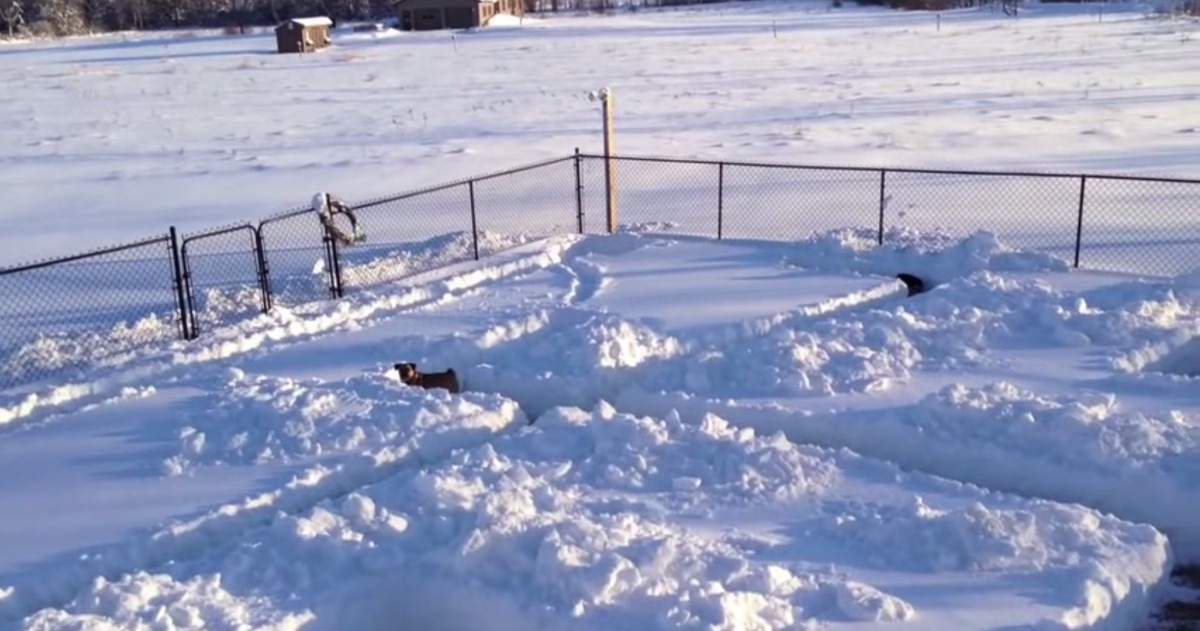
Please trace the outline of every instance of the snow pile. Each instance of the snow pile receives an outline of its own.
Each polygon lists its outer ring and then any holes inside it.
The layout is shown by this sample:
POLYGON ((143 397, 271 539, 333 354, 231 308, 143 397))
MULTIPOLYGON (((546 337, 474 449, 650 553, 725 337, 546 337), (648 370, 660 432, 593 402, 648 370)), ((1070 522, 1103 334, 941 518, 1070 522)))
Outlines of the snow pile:
POLYGON ((653 323, 585 310, 587 305, 532 314, 518 313, 481 334, 435 339, 414 336, 397 341, 405 355, 421 362, 461 366, 472 388, 505 393, 542 410, 556 403, 588 406, 600 399, 618 397, 623 390, 700 392, 717 397, 785 396, 814 397, 840 393, 874 392, 896 388, 919 372, 1003 367, 1004 361, 994 351, 1007 348, 1092 346, 1116 365, 1132 351, 1177 337, 1179 328, 1200 319, 1200 308, 1158 283, 1130 283, 1075 293, 1061 292, 1034 278, 1015 278, 985 271, 949 281, 930 293, 905 301, 898 286, 862 293, 734 325, 722 325, 688 335, 658 332, 653 323))
POLYGON ((900 463, 905 467, 1008 492, 1092 506, 1130 520, 1153 524, 1171 536, 1177 551, 1190 558, 1200 555, 1200 494, 1192 482, 1200 473, 1200 416, 1176 411, 1158 414, 1124 411, 1116 395, 1101 392, 1089 396, 1044 396, 1002 382, 978 389, 953 384, 908 406, 823 413, 733 402, 727 403, 684 395, 650 395, 630 391, 618 403, 624 409, 657 414, 680 408, 690 422, 699 423, 712 412, 763 431, 785 431, 793 440, 852 449, 865 455, 900 463))
MULTIPOLYGON (((602 405, 595 410, 555 409, 533 426, 416 469, 408 467, 376 483, 280 518, 205 556, 146 573, 93 582, 65 607, 43 610, 26 620, 22 629, 135 627, 169 622, 177 629, 224 628, 234 622, 289 630, 314 616, 318 624, 351 618, 368 603, 322 609, 347 583, 404 573, 494 596, 527 613, 526 628, 733 629, 789 629, 838 620, 903 621, 921 614, 918 606, 845 571, 859 565, 914 573, 937 569, 1026 582, 1066 613, 1043 628, 1070 629, 1075 618, 1121 623, 1145 611, 1149 590, 1162 580, 1171 560, 1165 537, 1148 526, 1130 524, 1085 508, 997 495, 844 453, 793 444, 780 436, 763 437, 710 415, 697 425, 685 425, 674 414, 664 419, 638 418, 602 405), (846 560, 840 573, 806 561, 815 546, 846 560), (731 525, 721 532, 705 527, 722 523, 731 525)), ((383 590, 372 607, 403 611, 419 620, 439 598, 412 599, 401 590, 383 590)), ((456 629, 456 618, 474 613, 441 609, 444 619, 430 629, 456 629)), ((380 630, 397 619, 390 617, 358 628, 380 630)))
MULTIPOLYGON (((123 542, 48 562, 34 574, 13 576, 9 585, 0 584, 0 627, 66 599, 102 576, 109 576, 176 563, 229 548, 242 534, 273 522, 282 514, 305 512, 315 505, 392 476, 400 471, 442 461, 452 451, 480 445, 497 436, 529 425, 511 402, 495 396, 473 394, 459 399, 402 386, 394 376, 369 376, 340 385, 307 383, 308 388, 286 382, 242 377, 235 372, 228 391, 248 399, 269 392, 294 399, 293 404, 272 405, 264 399, 239 401, 227 394, 225 408, 216 410, 213 422, 205 422, 201 412, 192 418, 192 429, 179 432, 178 453, 164 464, 168 474, 186 472, 199 466, 225 462, 300 459, 321 453, 320 462, 303 470, 280 487, 132 537, 123 542), (308 405, 326 397, 343 401, 358 398, 360 414, 347 414, 335 407, 308 405), (240 404, 247 413, 222 415, 240 404), (381 420, 366 414, 366 408, 375 409, 381 420), (296 418, 306 409, 308 418, 296 418)), ((152 586, 136 590, 150 600, 162 590, 152 586)), ((119 582, 104 588, 119 592, 127 586, 119 582)))
POLYGON ((74 331, 51 335, 41 335, 31 341, 6 349, 0 349, 0 374, 5 375, 2 382, 5 386, 33 382, 54 374, 84 374, 84 370, 100 363, 123 362, 141 358, 139 351, 152 344, 178 336, 177 318, 167 314, 151 314, 131 322, 119 322, 107 328, 74 331))
MULTIPOLYGON (((353 292, 340 301, 323 301, 297 306, 276 306, 271 313, 257 315, 237 324, 213 330, 196 340, 187 342, 171 339, 133 351, 103 356, 105 361, 91 366, 90 379, 84 382, 50 383, 38 393, 0 396, 0 424, 39 417, 67 404, 78 404, 87 399, 104 399, 130 384, 139 384, 153 377, 193 371, 196 364, 226 360, 264 349, 280 342, 301 340, 325 333, 368 325, 399 314, 457 300, 506 279, 558 265, 584 242, 578 235, 562 235, 506 251, 478 264, 463 268, 448 268, 421 273, 384 293, 353 292)), ((93 346, 71 345, 70 361, 86 364, 89 348, 104 349, 118 345, 111 332, 97 334, 93 346)))
POLYGON ((453 431, 483 430, 490 432, 528 421, 511 400, 471 392, 456 398, 440 390, 429 393, 400 385, 394 370, 383 374, 371 374, 332 383, 261 376, 248 376, 235 368, 226 387, 180 418, 182 425, 176 432, 180 452, 164 460, 163 470, 170 475, 179 475, 200 464, 259 464, 328 455, 359 453, 402 444, 416 434, 429 442, 440 429, 447 427, 446 418, 454 418, 453 431))
MULTIPOLYGON (((470 232, 458 232, 437 236, 423 241, 388 247, 381 253, 379 247, 372 247, 370 242, 360 246, 342 248, 342 281, 345 288, 365 287, 400 278, 438 267, 474 258, 474 238, 470 232)), ((480 231, 478 238, 479 256, 484 256, 534 241, 537 237, 520 234, 508 234, 480 231)))
POLYGON ((791 264, 806 269, 845 271, 893 276, 901 271, 914 274, 923 279, 928 288, 982 270, 997 272, 1069 271, 1068 262, 1046 254, 1018 250, 1002 243, 993 232, 978 231, 966 237, 939 230, 919 230, 902 227, 892 227, 885 230, 884 243, 880 246, 876 229, 862 227, 833 230, 798 241, 786 260, 791 264))

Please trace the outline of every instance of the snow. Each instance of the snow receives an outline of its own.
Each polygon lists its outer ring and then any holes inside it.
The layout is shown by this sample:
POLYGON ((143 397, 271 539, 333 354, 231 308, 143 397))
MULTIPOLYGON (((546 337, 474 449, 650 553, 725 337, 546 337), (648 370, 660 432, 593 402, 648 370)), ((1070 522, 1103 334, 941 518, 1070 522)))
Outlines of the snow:
POLYGON ((333 26, 331 18, 318 16, 316 17, 305 17, 293 18, 287 21, 292 22, 306 27, 311 26, 333 26))
POLYGON ((89 383, 35 383, 40 398, 17 394, 0 446, 19 485, 5 485, 0 500, 25 516, 2 533, 18 545, 0 558, 0 621, 17 629, 198 628, 383 629, 402 615, 429 628, 638 629, 678 628, 779 629, 901 624, 918 629, 1015 627, 1129 629, 1156 604, 1174 561, 1200 557, 1195 517, 1200 405, 1186 376, 1156 382, 1151 395, 1128 389, 1157 355, 1184 344, 1197 319, 1188 279, 1147 280, 1072 271, 1050 255, 1016 250, 983 232, 962 239, 908 229, 883 248, 852 228, 791 242, 718 241, 637 229, 609 236, 569 235, 528 242, 482 259, 423 272, 371 289, 222 324, 194 342, 164 342, 99 362, 89 383), (404 387, 391 367, 397 360, 459 371, 467 391, 460 395, 404 387), (909 299, 894 271, 916 269, 937 283, 931 292, 909 299), (99 522, 80 526, 79 510, 99 522))
MULTIPOLYGON (((930 13, 771 0, 751 7, 734 4, 606 16, 525 16, 521 28, 482 28, 453 40, 447 32, 409 32, 390 37, 339 30, 327 55, 277 55, 271 31, 230 37, 213 32, 127 33, 69 40, 7 43, 0 58, 0 80, 14 95, 0 100, 0 125, 7 129, 5 235, 0 237, 0 266, 75 252, 177 227, 185 233, 256 219, 306 204, 317 189, 356 202, 584 150, 601 153, 600 111, 587 94, 607 85, 615 91, 617 152, 767 162, 1166 174, 1194 178, 1194 22, 1147 19, 1139 6, 1107 3, 1101 20, 1094 5, 1031 5, 1015 20, 986 9, 942 12, 940 27, 930 13)), ((967 233, 982 226, 1062 249, 1073 240, 1079 181, 1001 178, 985 181, 892 173, 891 222, 925 230, 950 220, 967 233)), ((878 174, 799 172, 730 168, 726 175, 730 237, 755 226, 779 229, 785 237, 874 222, 878 174)), ((1087 238, 1096 240, 1089 264, 1145 256, 1142 242, 1159 244, 1161 264, 1186 251, 1195 227, 1183 196, 1193 187, 1090 181, 1087 238)), ((715 166, 622 164, 617 171, 627 213, 645 205, 643 220, 673 221, 687 208, 716 207, 715 166)), ((496 182, 509 196, 526 188, 562 190, 562 204, 574 203, 574 178, 570 169, 496 182)), ((602 217, 600 165, 588 164, 585 191, 589 222, 602 217)))
MULTIPOLYGON (((877 243, 878 173, 724 168, 722 239, 717 239, 716 165, 620 163, 619 232, 576 234, 574 164, 562 159, 511 178, 477 181, 478 241, 472 235, 466 186, 361 209, 366 241, 343 249, 346 297, 329 301, 315 218, 306 214, 264 224, 277 305, 260 314, 251 269, 228 244, 248 237, 248 229, 194 241, 199 338, 183 342, 166 316, 126 317, 173 303, 166 255, 143 280, 120 255, 90 265, 5 277, 5 342, 0 420, 0 630, 161 629, 379 630, 396 628, 533 630, 1006 629, 1125 631, 1139 627, 1165 594, 1173 565, 1200 560, 1200 352, 1200 275, 1186 266, 1195 226, 1180 185, 1142 188, 1090 179, 1088 271, 1071 267, 1075 180, 999 180, 976 189, 956 178, 891 174, 884 244, 877 243), (392 364, 457 370, 466 391, 455 395, 401 385, 392 364), (1113 273, 1142 257, 1161 257, 1155 274, 1113 273), (909 298, 899 272, 918 274, 931 290, 909 298), (71 290, 58 304, 38 303, 39 286, 71 290), (51 320, 63 323, 62 335, 34 337, 51 320)), ((269 36, 129 34, 6 45, 0 52, 0 76, 22 96, 0 100, 0 119, 13 133, 0 262, 60 254, 178 225, 186 232, 308 204, 317 190, 350 200, 371 198, 598 145, 593 90, 614 87, 620 152, 680 153, 727 160, 1187 172, 1194 23, 1147 19, 1132 7, 1032 6, 1014 21, 985 10, 945 11, 938 31, 930 14, 764 2, 601 16, 530 17, 451 39, 447 33, 348 33, 320 58, 273 55, 269 36)), ((603 216, 598 163, 584 162, 585 228, 596 233, 603 216)))

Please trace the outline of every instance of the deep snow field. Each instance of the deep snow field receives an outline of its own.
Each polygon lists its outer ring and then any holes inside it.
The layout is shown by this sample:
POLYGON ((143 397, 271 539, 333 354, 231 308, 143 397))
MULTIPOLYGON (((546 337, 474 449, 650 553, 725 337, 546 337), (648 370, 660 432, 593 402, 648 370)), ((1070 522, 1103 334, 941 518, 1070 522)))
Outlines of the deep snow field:
MULTIPOLYGON (((0 265, 75 252, 165 231, 173 223, 186 232, 258 218, 307 203, 321 189, 358 201, 583 150, 601 151, 599 106, 587 95, 607 85, 614 90, 618 152, 816 164, 1150 173, 1196 177, 1198 25, 1193 21, 1148 19, 1141 4, 1108 3, 1101 16, 1096 5, 1029 5, 1015 20, 988 9, 944 12, 939 29, 935 15, 797 1, 713 5, 692 10, 641 12, 608 17, 528 17, 518 26, 494 26, 469 33, 335 33, 335 46, 313 55, 278 55, 272 32, 234 37, 201 30, 120 34, 64 41, 0 44, 0 125, 5 131, 5 227, 0 237, 0 265)), ((1073 218, 1075 186, 1044 193, 1062 197, 1064 217, 1073 218)), ((1131 218, 1155 222, 1180 221, 1138 207, 1131 218)), ((666 186, 681 169, 654 169, 650 175, 666 186)), ((785 207, 808 192, 802 188, 770 202, 785 207)), ((995 230, 1004 218, 990 212, 976 221, 995 230)))
POLYGON ((1046 255, 1012 250, 990 236, 896 232, 879 248, 870 230, 842 230, 791 243, 705 240, 632 229, 618 234, 554 237, 349 295, 341 301, 287 306, 200 337, 109 357, 83 383, 42 384, 40 399, 9 395, 0 413, 0 503, 12 517, 0 522, 0 626, 16 629, 851 629, 873 624, 918 629, 1136 629, 1161 599, 1174 594, 1166 578, 1176 561, 1200 559, 1200 402, 1195 379, 1162 370, 1200 368, 1187 344, 1198 328, 1200 279, 1134 279, 1077 271, 1046 255), (390 366, 405 359, 431 370, 455 366, 468 391, 460 395, 404 387, 390 366), (913 269, 942 284, 912 299, 890 272, 913 269))
MULTIPOLYGON (((1183 595, 1166 577, 1178 563, 1200 562, 1200 271, 1161 278, 1072 269, 1057 253, 1021 249, 978 226, 950 232, 894 224, 881 247, 859 222, 777 242, 683 236, 643 203, 616 235, 483 234, 490 256, 398 278, 427 253, 428 240, 363 245, 372 254, 346 270, 351 289, 341 301, 279 301, 272 313, 251 316, 245 290, 211 287, 202 297, 200 339, 175 342, 165 318, 38 344, 4 359, 6 372, 57 361, 87 367, 0 393, 0 631, 215 630, 724 630, 900 628, 918 630, 1140 630, 1162 600, 1183 595), (459 395, 403 387, 390 366, 399 360, 458 371, 467 390, 459 395), (935 282, 932 292, 909 298, 894 275, 907 270, 935 282), (128 331, 158 328, 166 341, 134 344, 128 331)), ((367 198, 598 145, 598 113, 585 92, 610 84, 618 96, 619 151, 798 162, 1137 171, 1193 175, 1197 64, 1190 22, 1147 19, 1135 7, 1030 7, 1017 21, 985 10, 929 15, 802 4, 730 5, 599 18, 559 16, 474 33, 338 35, 338 47, 312 56, 275 56, 270 36, 132 34, 0 46, 0 105, 9 138, 0 265, 122 241, 175 224, 188 231, 305 204, 314 189, 367 198)), ((321 288, 320 255, 296 251, 298 282, 321 288)), ((465 248, 461 233, 441 242, 465 248)))

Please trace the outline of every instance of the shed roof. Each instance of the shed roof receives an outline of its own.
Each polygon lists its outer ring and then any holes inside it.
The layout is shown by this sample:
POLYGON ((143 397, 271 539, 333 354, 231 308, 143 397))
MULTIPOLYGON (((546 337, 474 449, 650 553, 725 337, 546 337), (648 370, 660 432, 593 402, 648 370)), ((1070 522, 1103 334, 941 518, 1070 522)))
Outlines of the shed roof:
POLYGON ((332 26, 332 21, 329 17, 311 17, 293 18, 284 23, 296 23, 306 27, 311 26, 332 26))

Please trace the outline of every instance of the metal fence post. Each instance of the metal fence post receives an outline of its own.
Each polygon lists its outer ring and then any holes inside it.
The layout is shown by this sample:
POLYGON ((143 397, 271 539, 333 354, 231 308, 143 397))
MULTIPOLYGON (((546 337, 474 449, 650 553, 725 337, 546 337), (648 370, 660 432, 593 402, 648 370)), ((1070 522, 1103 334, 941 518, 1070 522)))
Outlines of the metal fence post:
POLYGON ((196 307, 196 302, 194 282, 194 278, 192 273, 188 246, 192 239, 186 238, 181 241, 180 250, 182 265, 182 277, 187 308, 190 339, 196 339, 199 335, 199 328, 196 307))
POLYGON ((273 306, 273 299, 268 267, 265 252, 265 245, 260 226, 251 225, 256 259, 257 274, 259 282, 263 313, 269 313, 273 306))
POLYGON ((724 162, 718 163, 718 206, 717 229, 717 240, 723 239, 723 203, 724 181, 724 162))
POLYGON ((181 254, 177 231, 172 225, 169 230, 169 247, 171 251, 173 272, 173 283, 176 293, 177 307, 179 312, 181 336, 184 340, 192 339, 189 321, 189 311, 188 302, 186 298, 181 254))
POLYGON ((582 159, 580 149, 576 146, 574 159, 575 181, 575 188, 576 196, 578 232, 583 235, 585 229, 584 222, 583 197, 583 190, 581 170, 581 165, 582 159))
POLYGON ((885 223, 886 197, 886 179, 887 169, 880 169, 879 199, 878 230, 877 241, 878 245, 882 245, 884 241, 885 223))
POLYGON ((325 245, 326 254, 327 272, 331 298, 336 299, 343 297, 344 293, 343 289, 339 259, 340 259, 336 238, 332 235, 328 229, 323 227, 324 235, 322 239, 325 245))
POLYGON ((1087 175, 1080 176, 1080 184, 1078 206, 1076 233, 1075 251, 1074 256, 1074 268, 1080 268, 1082 238, 1084 206, 1085 200, 1087 180, 1087 175))
POLYGON ((477 222, 477 217, 476 208, 474 179, 468 182, 468 187, 470 206, 471 226, 472 232, 474 260, 479 260, 479 248, 477 222))

